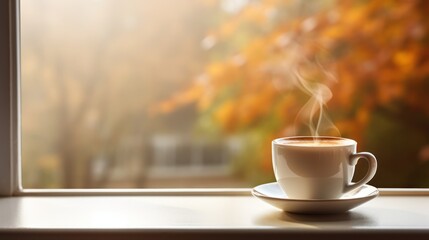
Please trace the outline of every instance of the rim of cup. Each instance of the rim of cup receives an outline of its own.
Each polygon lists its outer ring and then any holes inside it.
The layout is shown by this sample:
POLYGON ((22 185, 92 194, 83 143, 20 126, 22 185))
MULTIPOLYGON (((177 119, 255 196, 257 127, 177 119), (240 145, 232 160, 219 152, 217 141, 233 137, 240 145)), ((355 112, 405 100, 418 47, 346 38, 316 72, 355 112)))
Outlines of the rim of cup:
POLYGON ((342 141, 341 144, 337 145, 322 145, 318 147, 339 147, 352 146, 358 144, 355 140, 347 138, 331 136, 291 136, 289 137, 284 137, 275 139, 271 142, 275 145, 278 145, 285 146, 285 145, 297 147, 313 147, 310 145, 303 145, 293 144, 292 141, 307 140, 305 141, 311 140, 315 141, 330 140, 335 140, 342 141), (288 145, 287 141, 291 141, 288 145))

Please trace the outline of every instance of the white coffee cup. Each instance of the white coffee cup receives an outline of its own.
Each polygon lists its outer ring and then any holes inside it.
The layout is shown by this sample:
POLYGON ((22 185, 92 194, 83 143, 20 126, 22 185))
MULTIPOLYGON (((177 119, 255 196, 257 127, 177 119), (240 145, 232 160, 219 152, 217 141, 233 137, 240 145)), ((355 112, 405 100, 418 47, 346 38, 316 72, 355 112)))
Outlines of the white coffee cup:
POLYGON ((335 199, 339 198, 344 194, 365 184, 371 180, 376 173, 377 165, 376 158, 371 153, 365 152, 356 153, 357 142, 351 139, 335 137, 306 137, 298 136, 275 139, 272 143, 272 158, 274 171, 277 182, 290 199, 335 199), (362 179, 355 183, 351 182, 353 177, 356 165, 359 159, 366 159, 368 162, 368 170, 366 174, 362 179))

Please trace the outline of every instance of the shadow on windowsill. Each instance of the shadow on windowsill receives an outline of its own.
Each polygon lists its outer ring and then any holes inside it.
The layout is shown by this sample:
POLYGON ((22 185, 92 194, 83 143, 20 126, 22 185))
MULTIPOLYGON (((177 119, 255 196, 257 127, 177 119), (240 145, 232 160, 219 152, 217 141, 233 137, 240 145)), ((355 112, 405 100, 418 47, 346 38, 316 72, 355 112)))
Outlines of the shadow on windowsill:
POLYGON ((374 225, 374 220, 370 217, 362 213, 352 211, 339 214, 313 215, 288 213, 280 211, 275 211, 262 215, 256 219, 255 224, 262 226, 282 227, 297 228, 305 228, 316 229, 322 227, 330 228, 334 227, 336 228, 341 227, 366 226, 374 225))

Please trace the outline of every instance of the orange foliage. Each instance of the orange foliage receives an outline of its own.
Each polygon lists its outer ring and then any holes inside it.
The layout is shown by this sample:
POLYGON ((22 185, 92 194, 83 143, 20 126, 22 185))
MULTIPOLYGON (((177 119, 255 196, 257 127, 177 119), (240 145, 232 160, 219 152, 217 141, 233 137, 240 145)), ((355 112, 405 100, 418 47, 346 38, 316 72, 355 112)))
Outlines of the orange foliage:
MULTIPOLYGON (((329 85, 334 95, 328 104, 330 112, 339 115, 334 120, 341 133, 363 142, 362 135, 374 108, 391 104, 399 101, 429 115, 429 94, 427 94, 429 74, 429 50, 427 46, 429 27, 429 19, 427 15, 429 8, 429 1, 336 1, 331 4, 323 3, 318 11, 304 10, 306 2, 271 0, 250 4, 213 33, 225 42, 238 38, 241 25, 251 24, 258 30, 229 58, 222 62, 211 63, 206 70, 207 80, 203 88, 199 81, 189 88, 195 93, 190 98, 187 90, 171 100, 175 107, 194 101, 200 102, 202 113, 212 107, 215 120, 225 132, 243 131, 248 127, 257 128, 276 118, 281 123, 278 127, 269 129, 271 136, 282 135, 287 128, 292 126, 297 113, 304 103, 303 94, 293 81, 293 70, 298 69, 308 76, 314 77, 316 81, 329 85), (326 79, 325 70, 334 74, 338 83, 333 83, 326 79), (315 73, 307 66, 309 62, 320 67, 315 73), (236 87, 233 95, 225 93, 232 87, 236 87), (303 14, 291 14, 299 10, 303 14), (240 61, 233 61, 238 55, 240 61), (183 97, 188 101, 180 101, 183 97)), ((269 168, 269 143, 263 146, 264 155, 263 166, 269 168)))
MULTIPOLYGON (((253 123, 255 119, 267 114, 271 106, 286 94, 292 94, 289 88, 279 86, 278 81, 290 82, 287 75, 283 73, 276 77, 276 71, 282 71, 281 67, 286 58, 293 58, 287 64, 300 68, 302 64, 302 59, 328 55, 323 58, 330 58, 327 68, 335 68, 339 84, 330 85, 335 96, 329 104, 339 108, 349 109, 356 97, 361 98, 365 109, 371 109, 374 105, 387 104, 397 98, 416 104, 413 95, 428 99, 417 87, 429 74, 427 58, 429 52, 424 41, 425 33, 429 28, 425 10, 429 9, 426 1, 338 1, 328 7, 326 11, 319 11, 308 16, 300 16, 273 23, 274 27, 268 32, 258 34, 239 49, 238 62, 233 60, 237 55, 227 59, 223 62, 215 62, 207 66, 206 73, 208 77, 204 87, 196 80, 194 86, 168 101, 170 105, 176 107, 194 101, 206 101, 202 110, 214 105, 215 97, 208 101, 208 96, 219 95, 229 86, 240 85, 240 89, 237 94, 223 99, 224 103, 217 105, 216 118, 227 130, 238 129, 230 125, 246 126, 253 123), (374 88, 376 97, 371 93, 366 92, 368 88, 374 88), (293 51, 293 44, 298 44, 299 52, 293 51), (415 92, 410 92, 409 83, 412 83, 415 92), (238 121, 234 123, 225 124, 229 121, 238 121), (233 118, 226 115, 238 115, 233 118), (297 58, 294 54, 303 55, 297 58)), ((268 12, 272 11, 280 14, 284 7, 294 8, 293 4, 280 1, 262 1, 257 4, 251 4, 228 21, 221 25, 215 35, 227 40, 238 34, 240 26, 246 23, 258 23, 261 28, 270 21, 268 12)), ((290 101, 301 104, 296 97, 290 101)), ((423 101, 419 107, 427 110, 423 101)))

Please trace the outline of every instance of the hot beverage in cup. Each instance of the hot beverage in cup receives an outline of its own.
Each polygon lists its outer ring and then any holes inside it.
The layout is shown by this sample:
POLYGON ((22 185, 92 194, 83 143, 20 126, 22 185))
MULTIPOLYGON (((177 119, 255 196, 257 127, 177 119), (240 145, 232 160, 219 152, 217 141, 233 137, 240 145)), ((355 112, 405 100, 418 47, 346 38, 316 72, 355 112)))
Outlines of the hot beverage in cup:
POLYGON ((290 137, 275 139, 272 143, 272 156, 274 172, 278 183, 289 198, 300 199, 334 199, 339 198, 344 194, 363 185, 372 179, 375 174, 377 166, 376 158, 370 153, 364 152, 356 153, 356 148, 357 144, 354 140, 336 137, 290 137), (364 178, 355 183, 351 182, 354 172, 356 163, 360 159, 366 159, 369 164, 368 172, 364 178))

